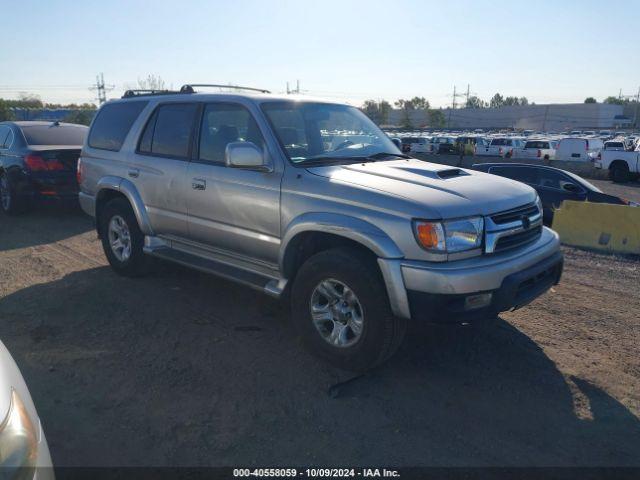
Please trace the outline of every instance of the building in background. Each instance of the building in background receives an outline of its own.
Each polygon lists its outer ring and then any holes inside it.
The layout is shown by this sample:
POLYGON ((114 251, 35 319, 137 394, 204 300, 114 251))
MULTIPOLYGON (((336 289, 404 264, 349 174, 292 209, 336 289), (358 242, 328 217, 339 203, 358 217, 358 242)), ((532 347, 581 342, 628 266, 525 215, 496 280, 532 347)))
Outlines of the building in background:
POLYGON ((604 103, 586 104, 551 104, 516 106, 507 106, 499 108, 483 108, 473 109, 465 108, 453 110, 444 108, 443 112, 450 128, 502 128, 527 129, 545 131, 561 131, 579 129, 607 129, 631 126, 632 119, 624 115, 624 106, 604 103))

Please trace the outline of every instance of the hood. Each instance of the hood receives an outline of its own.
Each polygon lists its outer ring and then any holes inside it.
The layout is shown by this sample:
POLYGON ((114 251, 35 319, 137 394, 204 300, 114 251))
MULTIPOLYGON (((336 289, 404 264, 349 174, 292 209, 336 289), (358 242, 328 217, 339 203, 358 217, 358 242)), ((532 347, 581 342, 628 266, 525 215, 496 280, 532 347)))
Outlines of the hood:
POLYGON ((312 173, 331 180, 378 191, 413 202, 427 211, 436 212, 438 217, 443 219, 475 215, 487 215, 517 207, 535 201, 536 193, 534 189, 522 183, 501 177, 480 172, 426 162, 415 159, 410 159, 335 166, 315 167, 307 169, 312 173))

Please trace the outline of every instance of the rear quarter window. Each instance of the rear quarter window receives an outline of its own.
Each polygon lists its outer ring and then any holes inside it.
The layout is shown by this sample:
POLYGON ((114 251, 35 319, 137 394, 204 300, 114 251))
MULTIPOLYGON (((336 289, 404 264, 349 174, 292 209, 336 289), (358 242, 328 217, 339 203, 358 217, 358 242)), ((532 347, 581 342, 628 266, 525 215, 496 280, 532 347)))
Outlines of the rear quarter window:
POLYGON ((144 101, 137 101, 133 102, 124 102, 104 105, 98 113, 94 121, 89 134, 88 144, 92 148, 115 151, 119 151, 131 127, 142 111, 146 106, 148 102, 144 101))

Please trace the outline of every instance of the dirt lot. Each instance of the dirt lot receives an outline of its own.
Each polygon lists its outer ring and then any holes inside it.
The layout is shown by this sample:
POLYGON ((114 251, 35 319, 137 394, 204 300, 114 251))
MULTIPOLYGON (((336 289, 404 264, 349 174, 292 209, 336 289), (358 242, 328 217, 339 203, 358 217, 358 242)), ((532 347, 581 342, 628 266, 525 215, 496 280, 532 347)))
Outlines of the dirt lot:
POLYGON ((255 292, 206 275, 172 266, 160 266, 154 276, 134 280, 117 277, 107 266, 89 219, 80 213, 49 209, 21 218, 0 217, 0 336, 20 365, 40 413, 55 465, 102 465, 334 465, 545 466, 640 465, 640 261, 565 249, 566 269, 562 284, 529 306, 480 327, 430 327, 414 325, 400 352, 381 369, 342 385, 351 376, 322 364, 308 354, 293 335, 287 308, 255 292))

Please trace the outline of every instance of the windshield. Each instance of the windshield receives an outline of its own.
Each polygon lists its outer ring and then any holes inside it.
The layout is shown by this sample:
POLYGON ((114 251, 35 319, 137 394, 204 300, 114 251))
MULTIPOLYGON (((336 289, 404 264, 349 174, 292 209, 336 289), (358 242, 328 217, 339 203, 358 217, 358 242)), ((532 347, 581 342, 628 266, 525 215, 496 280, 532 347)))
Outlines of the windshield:
POLYGON ((308 161, 321 163, 339 160, 359 159, 386 154, 401 156, 402 154, 388 136, 381 131, 366 115, 356 108, 344 105, 287 101, 263 103, 262 107, 287 155, 293 163, 297 164, 308 161))

